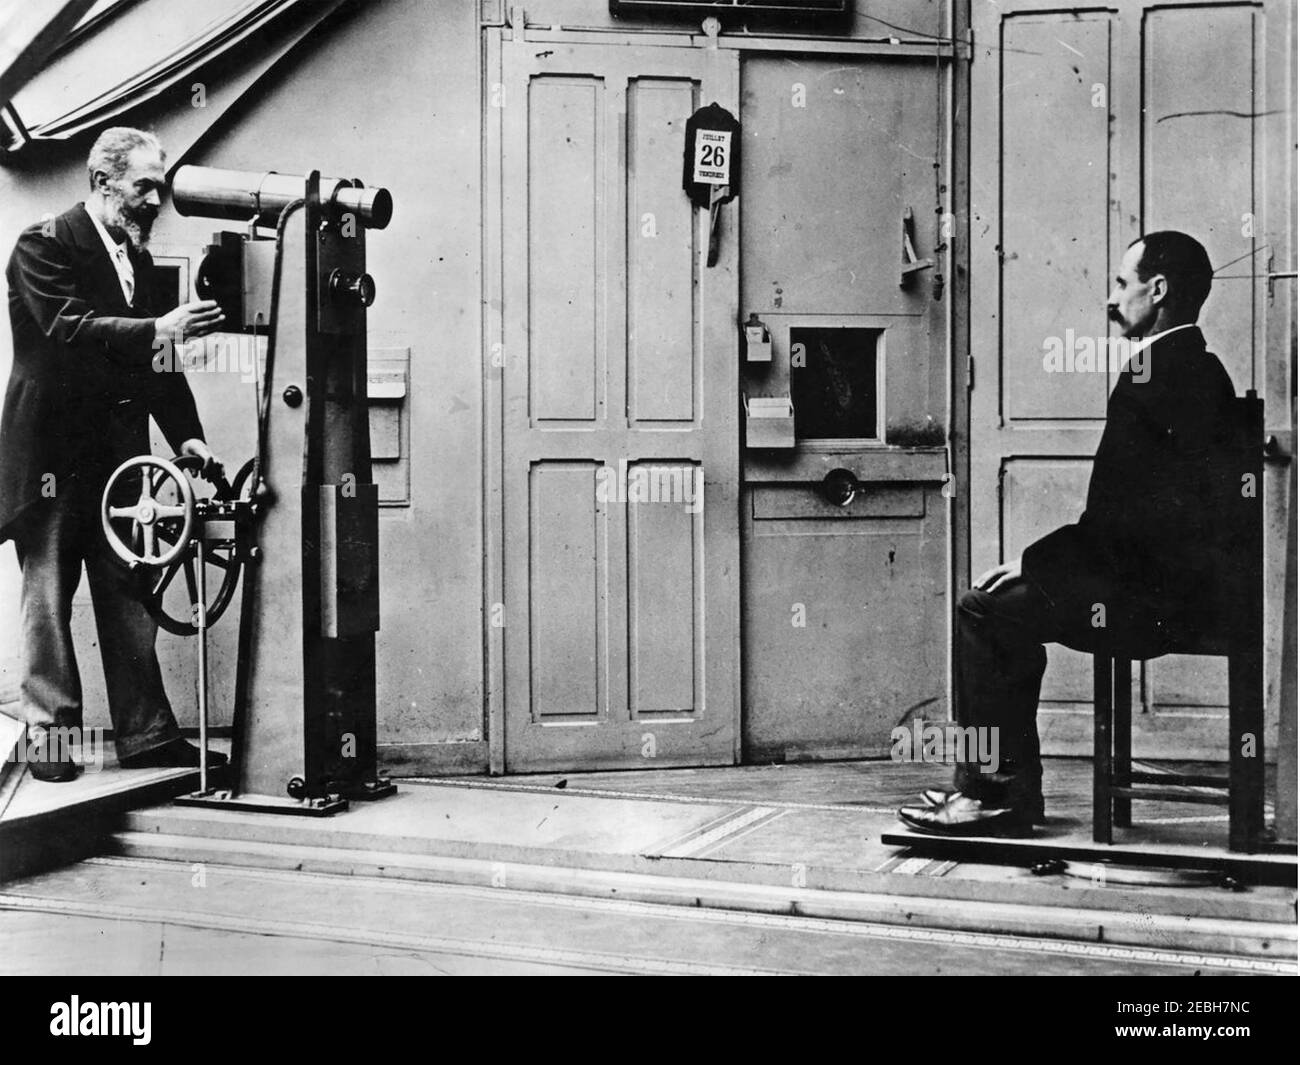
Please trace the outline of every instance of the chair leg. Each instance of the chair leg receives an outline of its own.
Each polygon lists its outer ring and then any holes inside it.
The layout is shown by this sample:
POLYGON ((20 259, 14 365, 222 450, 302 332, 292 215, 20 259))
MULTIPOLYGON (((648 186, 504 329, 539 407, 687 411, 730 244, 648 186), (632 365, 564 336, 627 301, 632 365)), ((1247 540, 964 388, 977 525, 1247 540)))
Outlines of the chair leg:
POLYGON ((1253 651, 1235 652, 1229 659, 1229 847, 1231 851, 1250 852, 1257 851, 1264 824, 1265 770, 1262 655, 1253 651))
MULTIPOLYGON (((1127 788, 1131 783, 1131 740, 1132 706, 1131 694, 1132 674, 1131 660, 1124 658, 1115 658, 1113 665, 1114 674, 1113 743, 1114 754, 1113 773, 1114 786, 1127 788)), ((1131 826, 1131 798, 1115 796, 1113 800, 1113 816, 1115 826, 1127 828, 1131 826)))
POLYGON ((1095 842, 1112 844, 1112 661, 1108 651, 1098 651, 1093 654, 1094 746, 1093 816, 1093 837, 1095 842))

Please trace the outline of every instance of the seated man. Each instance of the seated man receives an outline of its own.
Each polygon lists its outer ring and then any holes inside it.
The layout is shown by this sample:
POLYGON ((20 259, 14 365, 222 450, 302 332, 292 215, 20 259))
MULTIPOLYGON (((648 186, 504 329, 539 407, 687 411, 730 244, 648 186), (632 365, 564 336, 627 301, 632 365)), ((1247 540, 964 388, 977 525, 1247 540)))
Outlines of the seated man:
POLYGON ((954 705, 960 726, 995 729, 1001 756, 995 772, 984 772, 975 761, 957 765, 953 792, 927 791, 918 805, 901 808, 899 818, 915 830, 942 835, 1024 835, 1043 818, 1042 775, 1036 719, 1048 641, 1087 651, 1113 644, 1137 659, 1161 654, 1172 634, 1196 630, 1210 622, 1207 582, 1217 548, 1218 527, 1208 457, 1226 444, 1233 386, 1219 359, 1209 351, 1196 321, 1211 286, 1212 268, 1202 244, 1184 233, 1165 230, 1145 235, 1127 248, 1108 302, 1108 314, 1136 344, 1110 396, 1104 431, 1094 460, 1085 511, 1077 523, 1057 529, 1028 547, 1020 560, 1007 561, 980 577, 959 601, 954 705))

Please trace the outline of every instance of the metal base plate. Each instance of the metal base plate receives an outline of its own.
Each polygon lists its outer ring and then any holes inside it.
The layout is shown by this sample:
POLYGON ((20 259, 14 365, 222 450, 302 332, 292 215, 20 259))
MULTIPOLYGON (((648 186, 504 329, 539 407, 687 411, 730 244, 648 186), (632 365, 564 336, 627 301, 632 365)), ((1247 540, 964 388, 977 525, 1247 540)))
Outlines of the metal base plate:
POLYGON ((380 779, 373 781, 367 781, 346 789, 343 793, 347 799, 355 801, 372 801, 391 796, 397 792, 396 784, 386 779, 380 779))
POLYGON ((296 800, 292 798, 253 794, 234 794, 228 791, 215 790, 204 793, 200 792, 191 793, 174 799, 175 805, 247 812, 273 813, 312 817, 326 817, 347 810, 349 806, 348 800, 339 796, 331 796, 326 798, 296 800))

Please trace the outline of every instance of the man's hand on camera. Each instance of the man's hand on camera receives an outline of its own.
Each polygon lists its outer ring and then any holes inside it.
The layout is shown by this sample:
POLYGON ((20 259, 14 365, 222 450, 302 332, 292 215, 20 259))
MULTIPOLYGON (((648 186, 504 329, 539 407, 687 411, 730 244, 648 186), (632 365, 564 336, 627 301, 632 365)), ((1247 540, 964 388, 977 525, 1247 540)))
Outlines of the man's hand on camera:
POLYGON ((217 330, 225 319, 218 303, 213 300, 201 300, 183 304, 155 320, 155 343, 166 342, 179 346, 189 339, 205 336, 217 330))

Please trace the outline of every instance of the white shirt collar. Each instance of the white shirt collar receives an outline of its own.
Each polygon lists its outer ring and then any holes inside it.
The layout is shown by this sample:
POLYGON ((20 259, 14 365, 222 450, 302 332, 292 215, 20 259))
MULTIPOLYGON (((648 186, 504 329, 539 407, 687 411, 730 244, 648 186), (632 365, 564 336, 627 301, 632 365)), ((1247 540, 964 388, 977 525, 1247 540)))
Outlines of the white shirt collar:
POLYGON ((1131 354, 1136 354, 1146 349, 1162 338, 1178 331, 1197 327, 1197 323, 1193 322, 1176 326, 1134 343, 1131 348, 1131 354))
POLYGON ((132 303, 134 286, 134 272, 125 243, 120 244, 114 240, 94 210, 87 206, 87 213, 101 238, 118 275, 123 294, 128 303, 132 303))

